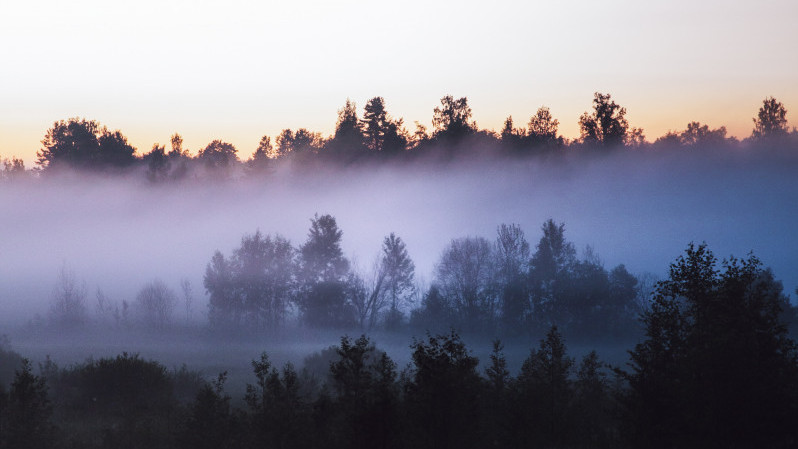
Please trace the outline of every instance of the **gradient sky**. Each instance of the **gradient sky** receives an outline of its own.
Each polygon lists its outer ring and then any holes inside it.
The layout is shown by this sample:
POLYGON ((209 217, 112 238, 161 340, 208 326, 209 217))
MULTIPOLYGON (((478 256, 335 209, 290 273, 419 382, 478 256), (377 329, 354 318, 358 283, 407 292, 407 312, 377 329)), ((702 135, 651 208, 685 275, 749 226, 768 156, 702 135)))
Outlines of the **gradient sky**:
POLYGON ((578 137, 577 117, 590 108, 594 91, 608 92, 627 109, 631 125, 643 128, 649 141, 694 119, 715 127, 725 125, 733 136, 750 136, 753 117, 766 96, 774 96, 787 106, 790 126, 798 125, 798 5, 795 0, 752 1, 662 0, 459 1, 407 0, 399 2, 294 0, 281 2, 232 0, 148 0, 126 1, 90 0, 20 0, 0 3, 0 157, 20 156, 30 168, 45 132, 57 120, 78 116, 97 120, 112 129, 120 129, 141 154, 149 151, 155 141, 166 145, 171 134, 179 131, 192 154, 217 137, 235 144, 244 159, 253 152, 262 134, 274 136, 282 129, 304 127, 327 134, 333 133, 337 111, 349 97, 361 108, 372 96, 384 96, 391 115, 404 118, 412 132, 416 120, 430 127, 432 111, 443 95, 468 96, 478 127, 499 130, 505 117, 512 114, 517 126, 525 123, 540 105, 549 106, 565 137, 578 137))

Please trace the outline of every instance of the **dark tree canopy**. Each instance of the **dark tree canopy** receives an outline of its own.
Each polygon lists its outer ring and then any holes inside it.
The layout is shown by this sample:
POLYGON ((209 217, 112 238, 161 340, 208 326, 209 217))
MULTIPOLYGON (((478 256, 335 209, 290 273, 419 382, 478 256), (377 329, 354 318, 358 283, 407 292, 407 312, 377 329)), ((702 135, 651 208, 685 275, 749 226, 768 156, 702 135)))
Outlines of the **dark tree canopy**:
POLYGON ((299 249, 299 278, 303 284, 300 289, 298 301, 305 322, 310 325, 331 326, 344 326, 352 323, 354 314, 347 301, 347 280, 350 264, 344 256, 340 245, 343 232, 338 228, 335 217, 328 215, 316 216, 311 221, 311 225, 306 242, 299 249))
POLYGON ((629 125, 625 117, 626 113, 626 109, 618 105, 611 99, 611 94, 604 94, 596 92, 594 96, 593 105, 593 112, 589 114, 586 112, 580 117, 579 122, 581 133, 581 138, 584 143, 591 144, 600 145, 604 147, 618 147, 624 145, 627 137, 629 125))
POLYGON ((363 127, 364 142, 369 151, 387 154, 394 154, 399 153, 405 150, 408 144, 408 138, 403 128, 403 119, 393 120, 385 109, 385 102, 383 97, 374 97, 367 102, 364 108, 363 118, 361 122, 363 127))
POLYGON ((671 265, 669 278, 659 283, 651 309, 643 315, 647 338, 631 352, 631 372, 625 374, 631 387, 626 403, 634 431, 635 445, 642 447, 722 447, 726 448, 787 447, 796 441, 795 419, 798 396, 798 354, 781 318, 783 308, 789 306, 786 299, 756 257, 725 260, 719 270, 716 259, 706 246, 691 244, 684 255, 671 265))
POLYGON ((135 150, 127 141, 120 131, 110 131, 95 121, 76 118, 72 118, 65 121, 55 122, 52 128, 47 131, 42 142, 43 148, 37 152, 37 165, 47 170, 62 167, 97 170, 110 169, 123 169, 136 163, 135 150))
POLYGON ((241 326, 254 330, 274 330, 283 324, 289 303, 292 299, 294 283, 294 250, 288 241, 280 236, 264 236, 258 231, 253 235, 247 235, 242 238, 240 247, 234 251, 232 257, 228 260, 217 250, 206 270, 204 285, 210 295, 209 316, 212 325, 218 327, 241 326))
POLYGON ((358 156, 362 155, 364 148, 364 137, 361 123, 357 115, 356 104, 347 99, 343 108, 338 111, 338 118, 334 135, 331 139, 326 142, 325 147, 331 157, 342 158, 346 161, 358 156))
POLYGON ((232 144, 218 140, 214 140, 198 153, 197 158, 209 172, 216 176, 225 177, 230 174, 230 170, 238 160, 236 148, 232 144))
POLYGON ((769 138, 787 135, 787 127, 786 110, 783 104, 772 97, 768 97, 764 101, 758 112, 757 117, 753 118, 754 128, 752 135, 755 138, 769 138))
POLYGON ((441 106, 434 109, 433 120, 432 120, 434 131, 433 135, 436 139, 448 142, 456 142, 467 136, 473 134, 476 130, 476 125, 471 122, 472 111, 465 96, 457 99, 450 95, 441 98, 441 106))

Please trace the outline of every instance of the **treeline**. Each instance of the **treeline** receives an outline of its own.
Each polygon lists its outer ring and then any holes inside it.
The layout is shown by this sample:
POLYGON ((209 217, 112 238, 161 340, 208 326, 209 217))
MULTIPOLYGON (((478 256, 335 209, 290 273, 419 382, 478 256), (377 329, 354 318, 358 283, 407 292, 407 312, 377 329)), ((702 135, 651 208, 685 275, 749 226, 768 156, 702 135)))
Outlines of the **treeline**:
POLYGON ((164 330, 184 323, 206 323, 214 332, 231 333, 277 334, 296 326, 318 329, 403 332, 424 330, 443 331, 452 327, 468 334, 515 337, 541 334, 554 325, 572 338, 614 340, 634 338, 641 332, 636 318, 648 306, 653 285, 652 275, 636 278, 622 264, 608 270, 589 246, 580 259, 574 245, 565 237, 565 225, 546 220, 537 244, 532 248, 519 224, 501 224, 493 241, 480 237, 464 237, 451 240, 439 257, 430 285, 422 285, 416 280, 415 265, 402 238, 394 233, 385 236, 375 263, 360 269, 344 256, 341 245, 343 233, 332 215, 313 216, 306 241, 296 247, 278 234, 268 236, 258 231, 241 239, 240 246, 227 255, 217 250, 206 266, 203 285, 208 297, 208 304, 197 304, 189 281, 183 280, 179 294, 158 278, 144 285, 133 300, 114 301, 98 289, 96 293, 96 320, 90 319, 87 288, 65 267, 58 276, 47 320, 39 323, 61 329, 78 329, 95 321, 116 327, 143 326, 153 330, 164 330))
MULTIPOLYGON (((252 362, 255 382, 248 385, 240 408, 225 391, 225 372, 206 384, 186 370, 168 372, 162 365, 125 354, 60 369, 47 361, 34 376, 30 363, 23 360, 8 389, 0 389, 0 446, 11 449, 48 447, 180 448, 269 447, 294 448, 473 448, 496 447, 537 448, 642 448, 790 448, 798 444, 798 354, 781 318, 782 297, 774 291, 769 276, 755 257, 718 262, 705 246, 692 246, 671 267, 669 277, 658 284, 652 307, 640 316, 646 335, 630 352, 629 366, 609 368, 593 351, 578 362, 569 356, 564 338, 553 326, 525 360, 516 375, 509 372, 501 341, 495 341, 488 365, 482 367, 455 331, 412 341, 412 363, 400 373, 389 355, 377 349, 369 337, 344 338, 331 351, 326 373, 318 376, 289 364, 275 368, 265 353, 252 362)), ((11 350, 3 347, 0 356, 8 360, 11 350)))
MULTIPOLYGON (((798 146, 798 132, 788 129, 785 106, 772 97, 766 98, 753 121, 754 127, 751 136, 742 142, 728 136, 725 126, 713 129, 697 121, 689 122, 683 131, 671 131, 651 142, 647 141, 642 129, 630 126, 626 116, 626 109, 614 102, 609 94, 595 93, 592 110, 579 118, 580 137, 570 141, 558 133, 559 122, 547 107, 540 107, 524 127, 516 127, 512 117, 507 118, 500 132, 480 129, 474 121, 467 98, 442 97, 440 106, 434 108, 431 131, 417 122, 415 132, 408 132, 402 119, 391 118, 382 96, 369 99, 359 116, 355 104, 348 100, 339 112, 334 135, 327 137, 304 128, 283 130, 277 137, 263 136, 250 159, 242 160, 234 145, 217 139, 193 155, 183 147, 183 139, 178 133, 171 136, 170 149, 156 143, 148 153, 140 154, 119 130, 111 131, 96 121, 76 118, 56 122, 46 133, 37 156, 35 173, 57 172, 64 168, 115 173, 141 170, 152 183, 197 178, 218 180, 245 176, 264 177, 282 162, 291 161, 291 166, 342 165, 370 161, 426 159, 450 160, 474 156, 506 156, 557 155, 569 150, 600 150, 624 148, 665 150, 696 147, 731 148, 762 145, 793 149, 798 146)), ((2 174, 5 179, 23 178, 35 172, 25 170, 23 161, 13 157, 5 160, 2 174)))

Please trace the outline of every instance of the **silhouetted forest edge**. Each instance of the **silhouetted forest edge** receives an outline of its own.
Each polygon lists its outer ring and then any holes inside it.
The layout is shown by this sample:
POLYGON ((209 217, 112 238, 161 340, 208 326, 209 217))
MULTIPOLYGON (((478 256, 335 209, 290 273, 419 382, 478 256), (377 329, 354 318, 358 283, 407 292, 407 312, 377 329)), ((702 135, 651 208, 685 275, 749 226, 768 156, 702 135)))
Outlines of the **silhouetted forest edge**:
POLYGON ((235 402, 225 391, 226 371, 209 381, 186 367, 170 370, 159 363, 126 353, 61 367, 48 360, 40 364, 37 376, 30 362, 12 350, 6 339, 0 346, 0 443, 9 448, 68 447, 421 447, 644 447, 661 448, 684 447, 789 448, 798 443, 798 431, 793 424, 798 416, 798 349, 787 328, 785 298, 778 283, 755 256, 718 261, 705 245, 691 245, 670 267, 668 278, 657 283, 648 305, 638 317, 644 332, 630 350, 626 366, 607 366, 594 350, 578 361, 569 356, 566 342, 557 325, 550 326, 515 374, 510 372, 501 340, 494 340, 492 352, 482 366, 455 329, 412 339, 410 363, 402 369, 367 336, 340 338, 340 343, 305 359, 304 367, 274 366, 265 352, 251 362, 252 374, 242 401, 235 402))
POLYGON ((183 138, 177 133, 170 138, 169 147, 156 143, 148 153, 140 153, 119 130, 112 131, 93 119, 73 118, 56 122, 46 132, 33 169, 26 169, 22 160, 15 157, 5 158, 2 176, 6 180, 55 175, 70 170, 117 176, 127 174, 158 184, 189 180, 218 181, 247 178, 262 179, 281 171, 312 172, 320 167, 335 168, 346 166, 379 166, 387 163, 442 164, 466 160, 480 160, 500 158, 545 160, 603 155, 623 151, 638 153, 711 152, 716 157, 753 152, 760 158, 781 154, 794 155, 798 146, 798 130, 788 128, 786 107, 773 97, 766 98, 752 121, 754 126, 750 136, 742 140, 727 136, 726 127, 712 128, 697 121, 690 121, 683 130, 669 131, 652 142, 647 140, 642 129, 631 126, 626 117, 626 109, 614 102, 610 95, 596 92, 591 109, 579 118, 580 137, 570 140, 558 134, 559 122, 547 107, 540 107, 524 126, 517 127, 511 116, 507 118, 501 132, 482 129, 472 119, 472 112, 466 97, 443 96, 440 106, 433 109, 432 130, 416 122, 416 131, 408 132, 402 119, 391 118, 382 96, 369 99, 360 115, 355 104, 348 100, 339 111, 334 135, 326 137, 305 128, 285 129, 277 136, 263 136, 250 157, 242 161, 237 148, 222 140, 215 140, 193 153, 183 146, 183 138))

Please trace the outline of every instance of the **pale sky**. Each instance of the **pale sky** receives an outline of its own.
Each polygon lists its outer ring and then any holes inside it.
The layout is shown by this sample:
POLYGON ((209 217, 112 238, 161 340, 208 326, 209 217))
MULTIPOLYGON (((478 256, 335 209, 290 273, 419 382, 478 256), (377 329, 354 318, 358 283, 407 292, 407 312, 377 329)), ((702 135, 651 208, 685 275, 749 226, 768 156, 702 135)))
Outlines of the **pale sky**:
POLYGON ((288 2, 152 0, 123 1, 95 0, 11 0, 0 3, 0 158, 17 155, 31 167, 44 134, 54 121, 79 116, 122 131, 142 155, 155 143, 168 144, 170 135, 178 131, 192 154, 215 138, 234 143, 242 158, 250 157, 262 135, 275 136, 281 129, 305 127, 327 135, 333 133, 337 111, 349 97, 361 108, 370 97, 383 96, 393 117, 402 117, 411 132, 415 120, 430 127, 433 109, 443 95, 468 96, 478 127, 499 130, 508 114, 521 126, 543 104, 550 108, 566 138, 578 137, 577 117, 590 108, 594 91, 609 93, 626 109, 631 126, 642 127, 650 141, 695 119, 714 128, 724 124, 735 137, 750 136, 753 117, 766 96, 774 96, 787 106, 790 126, 798 126, 798 7, 796 0, 719 1, 699 0, 649 0, 473 1, 407 0, 400 2, 295 0, 288 2))

